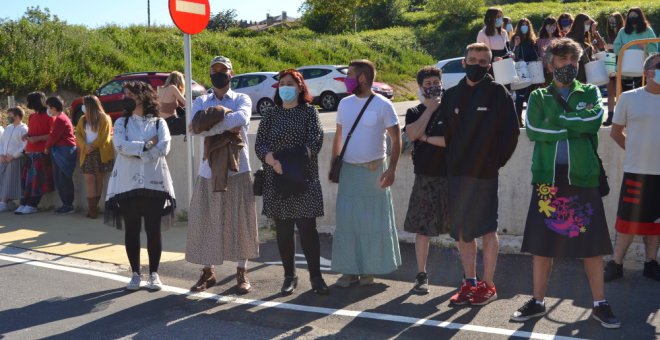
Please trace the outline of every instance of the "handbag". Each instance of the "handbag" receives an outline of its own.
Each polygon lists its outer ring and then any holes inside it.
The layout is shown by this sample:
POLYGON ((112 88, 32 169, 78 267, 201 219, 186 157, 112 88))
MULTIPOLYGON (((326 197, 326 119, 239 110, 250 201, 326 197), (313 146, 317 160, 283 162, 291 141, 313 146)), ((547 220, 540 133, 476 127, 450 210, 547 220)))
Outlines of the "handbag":
MULTIPOLYGON (((598 153, 597 148, 590 135, 587 138, 591 144, 594 152, 598 161, 600 169, 599 182, 599 192, 602 197, 606 196, 610 193, 610 189, 603 163, 598 153)), ((553 86, 549 86, 548 90, 559 103, 566 112, 570 112, 573 111, 568 104, 559 94, 553 86)))
POLYGON ((263 172, 264 172, 262 168, 259 168, 253 175, 254 178, 253 183, 253 192, 254 196, 262 196, 263 194, 263 180, 264 182, 263 176, 263 172))
POLYGON ((334 183, 339 183, 339 179, 342 165, 343 165, 343 159, 347 146, 354 131, 363 114, 370 103, 374 97, 373 93, 368 99, 358 115, 349 132, 339 155, 335 157, 331 165, 329 176, 329 180, 334 183))

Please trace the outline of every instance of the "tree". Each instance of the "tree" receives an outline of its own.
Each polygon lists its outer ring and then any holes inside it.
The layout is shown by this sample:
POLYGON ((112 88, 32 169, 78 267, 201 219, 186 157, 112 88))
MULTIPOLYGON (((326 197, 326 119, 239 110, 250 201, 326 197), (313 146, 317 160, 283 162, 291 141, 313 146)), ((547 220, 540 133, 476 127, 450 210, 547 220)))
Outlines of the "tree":
POLYGON ((229 9, 225 10, 222 10, 215 15, 211 17, 207 26, 207 30, 218 31, 225 31, 231 28, 239 26, 239 22, 237 20, 237 14, 235 9, 229 9))
POLYGON ((333 1, 321 0, 305 0, 300 9, 303 14, 302 21, 305 26, 317 32, 332 33, 337 33, 347 31, 351 31, 356 32, 360 29, 371 29, 388 27, 394 24, 398 19, 405 8, 408 2, 407 0, 337 0, 333 1))
POLYGON ((426 8, 427 10, 435 12, 441 15, 447 15, 452 19, 451 22, 458 23, 470 21, 482 15, 483 13, 485 2, 484 0, 428 0, 426 8))
POLYGON ((23 17, 31 23, 39 25, 52 21, 55 22, 61 22, 57 15, 51 15, 50 11, 47 7, 42 10, 39 6, 34 7, 30 5, 26 10, 23 17))

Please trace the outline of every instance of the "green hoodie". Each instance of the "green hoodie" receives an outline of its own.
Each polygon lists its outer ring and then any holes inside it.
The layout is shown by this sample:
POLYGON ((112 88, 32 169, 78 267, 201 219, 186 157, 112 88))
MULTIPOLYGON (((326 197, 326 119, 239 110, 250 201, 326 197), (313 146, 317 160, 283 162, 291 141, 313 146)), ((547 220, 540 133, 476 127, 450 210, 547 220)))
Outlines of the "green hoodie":
POLYGON ((600 91, 596 86, 589 84, 583 84, 576 80, 571 86, 570 93, 567 100, 569 106, 577 110, 572 112, 566 112, 549 91, 545 88, 539 88, 531 93, 528 102, 526 125, 526 130, 528 138, 535 143, 531 168, 533 184, 555 184, 555 163, 558 141, 567 139, 569 160, 569 184, 581 187, 599 187, 600 167, 593 147, 598 145, 597 133, 601 125, 603 113, 600 91))

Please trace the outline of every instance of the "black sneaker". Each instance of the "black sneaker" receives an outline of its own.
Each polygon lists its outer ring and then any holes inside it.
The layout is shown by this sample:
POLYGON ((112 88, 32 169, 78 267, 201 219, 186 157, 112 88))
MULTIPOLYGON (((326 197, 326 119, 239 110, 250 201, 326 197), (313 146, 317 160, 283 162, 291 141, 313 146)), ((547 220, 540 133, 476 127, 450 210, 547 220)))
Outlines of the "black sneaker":
POLYGON ((609 282, 623 277, 623 264, 617 264, 614 260, 610 260, 606 265, 604 271, 604 280, 605 282, 609 282))
POLYGON ((417 274, 413 288, 411 290, 413 293, 421 295, 428 294, 429 292, 428 281, 428 277, 427 273, 423 272, 421 272, 417 274))
POLYGON ((532 298, 528 301, 511 316, 511 320, 521 322, 529 320, 529 319, 542 316, 546 314, 546 308, 544 304, 538 304, 536 299, 532 298))
POLYGON ((600 322, 602 326, 609 329, 613 329, 620 328, 621 325, 619 320, 615 317, 611 310, 610 305, 606 302, 601 302, 598 306, 593 308, 592 314, 592 318, 600 322))
POLYGON ((643 275, 646 277, 653 279, 657 281, 660 281, 660 266, 656 260, 652 260, 644 263, 644 268, 643 275))

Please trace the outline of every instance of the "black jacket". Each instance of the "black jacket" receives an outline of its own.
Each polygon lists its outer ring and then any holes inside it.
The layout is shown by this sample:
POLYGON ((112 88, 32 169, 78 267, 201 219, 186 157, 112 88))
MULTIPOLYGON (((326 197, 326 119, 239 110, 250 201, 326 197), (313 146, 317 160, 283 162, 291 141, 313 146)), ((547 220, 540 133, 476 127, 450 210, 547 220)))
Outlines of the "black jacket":
POLYGON ((486 75, 485 79, 473 87, 468 85, 465 78, 457 85, 447 90, 443 96, 440 108, 445 131, 447 164, 449 176, 465 176, 479 178, 497 178, 499 170, 511 157, 517 145, 520 129, 514 103, 512 97, 504 86, 494 81, 490 75, 486 75))

